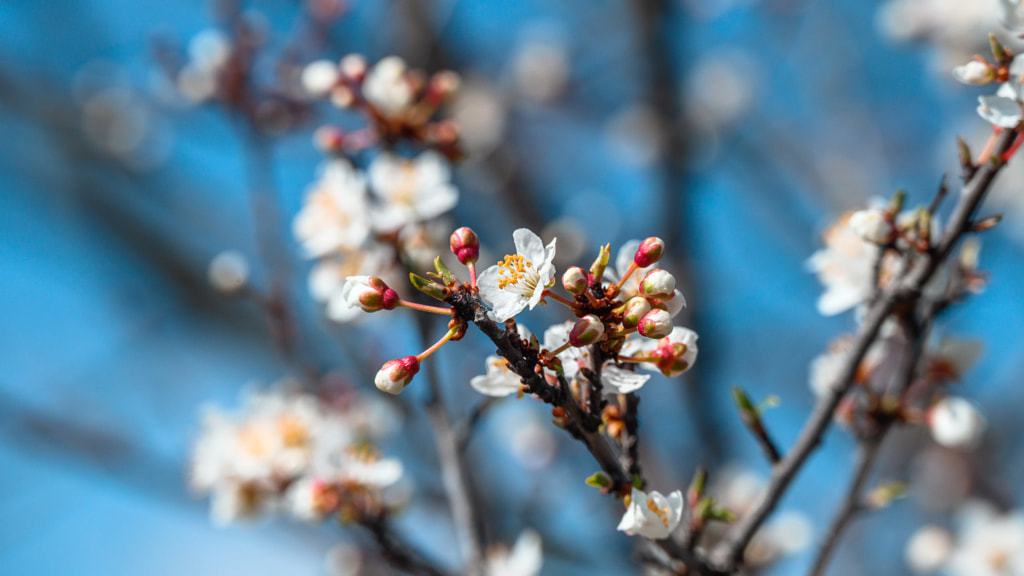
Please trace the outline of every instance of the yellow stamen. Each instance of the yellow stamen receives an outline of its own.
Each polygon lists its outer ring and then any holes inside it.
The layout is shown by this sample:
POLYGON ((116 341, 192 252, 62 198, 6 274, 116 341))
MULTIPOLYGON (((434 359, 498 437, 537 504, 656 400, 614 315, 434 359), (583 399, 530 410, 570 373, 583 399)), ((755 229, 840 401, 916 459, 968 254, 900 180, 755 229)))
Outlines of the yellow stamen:
POLYGON ((648 498, 647 508, 655 514, 662 522, 667 529, 669 524, 668 517, 668 509, 666 508, 662 509, 657 507, 655 503, 653 498, 648 498))

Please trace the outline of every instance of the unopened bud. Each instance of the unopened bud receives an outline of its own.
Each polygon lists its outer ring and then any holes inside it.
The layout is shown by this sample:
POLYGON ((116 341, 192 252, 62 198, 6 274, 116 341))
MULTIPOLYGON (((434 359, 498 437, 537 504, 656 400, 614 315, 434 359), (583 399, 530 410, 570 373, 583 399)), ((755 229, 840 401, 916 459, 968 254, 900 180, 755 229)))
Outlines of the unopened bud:
POLYGON ((572 346, 577 347, 585 346, 598 341, 604 335, 604 326, 601 320, 596 316, 591 314, 583 317, 576 321, 569 333, 569 341, 572 346))
POLYGON ((232 251, 226 251, 217 255, 210 263, 208 269, 208 279, 212 287, 219 292, 226 294, 234 294, 244 289, 249 279, 250 271, 248 263, 242 254, 232 251))
POLYGON ((566 270, 562 277, 563 286, 570 294, 580 294, 584 293, 588 286, 588 280, 587 273, 580 267, 573 266, 566 270))
POLYGON ((381 310, 392 310, 399 304, 400 299, 397 293, 393 290, 380 278, 367 276, 351 276, 346 279, 341 292, 342 298, 349 307, 357 307, 366 312, 375 312, 381 310))
POLYGON ((316 130, 313 137, 314 145, 322 152, 326 154, 336 154, 340 152, 345 141, 345 133, 340 127, 325 125, 316 130))
POLYGON ((308 95, 315 98, 325 97, 330 92, 336 84, 339 78, 338 66, 334 62, 327 60, 319 60, 311 63, 304 67, 301 74, 301 81, 303 88, 308 95))
POLYGON ((357 82, 362 82, 366 74, 368 66, 366 59, 362 55, 356 54, 349 54, 341 59, 339 66, 341 74, 344 78, 357 82))
POLYGON ((610 258, 610 245, 607 244, 600 247, 599 254, 591 266, 589 271, 591 280, 596 283, 600 283, 602 279, 610 258))
POLYGON ((420 367, 420 361, 414 356, 408 356, 403 358, 389 361, 384 364, 375 377, 374 382, 377 388, 384 392, 395 395, 399 394, 410 383, 420 367))
POLYGON ((991 51, 994 58, 999 65, 1008 65, 1012 60, 1012 55, 1001 43, 994 34, 989 34, 989 39, 991 51))
POLYGON ((885 211, 878 209, 869 209, 855 212, 849 217, 849 225, 856 234, 863 240, 870 243, 882 246, 890 244, 896 237, 896 230, 891 219, 885 211))
POLYGON ((435 106, 439 105, 458 91, 461 82, 458 74, 451 71, 443 71, 435 74, 431 77, 423 98, 427 102, 435 106))
POLYGON ((467 265, 471 263, 475 263, 478 259, 480 250, 479 239, 473 230, 467 227, 461 227, 453 232, 450 238, 450 248, 452 252, 458 259, 460 263, 467 265))
POLYGON ((675 291, 676 281, 672 274, 662 269, 653 269, 646 274, 640 284, 640 292, 644 297, 663 299, 672 297, 675 291))
POLYGON ((606 488, 611 486, 612 484, 611 478, 603 472, 599 471, 587 478, 585 482, 589 486, 599 488, 606 488))
POLYGON ((990 230, 996 227, 1002 221, 1002 215, 993 215, 974 222, 971 226, 970 230, 973 232, 982 232, 990 230))
POLYGON ((346 109, 350 107, 354 104, 356 99, 355 94, 352 89, 343 85, 335 87, 331 92, 330 97, 331 103, 335 106, 342 109, 346 109))
POLYGON ((652 309, 650 302, 646 299, 637 295, 625 303, 622 318, 622 324, 624 328, 630 329, 638 327, 643 317, 647 315, 652 309))
POLYGON ((643 268, 649 267, 660 260, 664 253, 665 245, 664 241, 657 237, 650 237, 641 242, 634 256, 634 261, 638 267, 643 268))
POLYGON ((640 334, 648 338, 655 339, 660 339, 669 335, 673 331, 672 318, 667 311, 659 309, 653 309, 642 318, 638 325, 638 330, 640 334))

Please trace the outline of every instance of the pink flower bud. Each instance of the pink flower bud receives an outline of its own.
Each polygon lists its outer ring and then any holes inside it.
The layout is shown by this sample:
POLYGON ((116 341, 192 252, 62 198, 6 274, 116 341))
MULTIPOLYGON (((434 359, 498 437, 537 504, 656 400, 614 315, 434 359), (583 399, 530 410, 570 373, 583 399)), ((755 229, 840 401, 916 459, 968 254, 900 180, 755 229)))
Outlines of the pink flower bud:
POLYGON ((465 265, 476 262, 479 256, 479 240, 474 231, 467 227, 461 227, 452 233, 450 240, 450 249, 460 262, 465 265))
POLYGON ((657 237, 650 237, 642 241, 634 257, 634 261, 638 267, 645 268, 652 265, 660 260, 663 255, 665 247, 664 241, 657 237))
POLYGON ((582 294, 586 289, 588 285, 588 276, 586 271, 579 267, 574 266, 567 269, 563 275, 562 279, 563 287, 569 292, 573 294, 582 294))
POLYGON ((315 131, 313 138, 315 146, 322 152, 328 154, 335 154, 340 152, 345 141, 345 133, 341 128, 334 126, 327 125, 319 128, 315 131))
POLYGON ((594 315, 586 315, 578 320, 571 329, 569 335, 569 341, 572 346, 577 347, 585 346, 598 341, 604 335, 604 326, 600 319, 594 315))
POLYGON ((656 268, 648 272, 644 277, 640 284, 640 291, 642 295, 649 298, 666 299, 674 295, 676 281, 673 275, 665 270, 656 268))
POLYGON ((671 333, 673 328, 671 315, 667 311, 659 309, 653 309, 644 316, 639 323, 638 328, 640 334, 648 338, 657 339, 663 338, 667 336, 671 333))
POLYGON ((683 328, 676 328, 666 337, 659 341, 657 348, 653 351, 652 355, 656 359, 655 364, 662 373, 668 377, 678 376, 690 369, 696 360, 698 352, 697 343, 697 334, 691 330, 683 328))
POLYGON ((393 310, 400 301, 398 294, 387 286, 385 282, 379 278, 367 276, 353 276, 347 278, 341 292, 342 298, 350 308, 358 307, 367 312, 375 312, 381 310, 393 310))
POLYGON ((643 317, 651 311, 652 307, 648 300, 640 296, 636 296, 627 301, 624 307, 622 318, 622 324, 624 328, 630 329, 638 327, 643 317))
POLYGON ((357 82, 362 82, 367 72, 368 66, 366 59, 362 55, 356 54, 349 54, 341 59, 339 66, 341 74, 344 78, 357 82))
POLYGON ((389 361, 384 364, 375 377, 374 382, 377 388, 384 392, 395 395, 399 394, 411 381, 420 368, 420 361, 414 356, 408 356, 403 358, 389 361))

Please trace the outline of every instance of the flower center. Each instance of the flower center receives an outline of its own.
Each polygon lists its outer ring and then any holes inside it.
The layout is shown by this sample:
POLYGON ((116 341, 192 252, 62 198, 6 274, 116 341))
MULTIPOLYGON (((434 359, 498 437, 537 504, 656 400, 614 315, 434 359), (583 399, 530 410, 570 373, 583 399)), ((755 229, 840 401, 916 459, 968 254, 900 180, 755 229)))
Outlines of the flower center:
POLYGON ((527 261, 524 256, 518 255, 506 255, 503 261, 498 262, 499 272, 498 285, 499 289, 507 289, 512 292, 521 295, 529 295, 534 292, 540 280, 540 275, 531 262, 527 261))
POLYGON ((658 508, 655 503, 653 498, 648 499, 647 508, 657 516, 662 522, 666 529, 668 528, 668 508, 658 508))

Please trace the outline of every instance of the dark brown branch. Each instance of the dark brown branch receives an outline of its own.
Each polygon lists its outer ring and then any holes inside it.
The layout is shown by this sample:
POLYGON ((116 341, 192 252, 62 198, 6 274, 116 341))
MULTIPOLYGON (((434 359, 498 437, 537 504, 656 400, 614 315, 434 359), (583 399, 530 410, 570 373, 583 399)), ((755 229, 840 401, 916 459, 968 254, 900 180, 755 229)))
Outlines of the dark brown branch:
MULTIPOLYGON (((789 454, 774 467, 768 484, 749 514, 740 520, 729 534, 716 549, 712 559, 716 568, 726 571, 733 571, 741 560, 743 552, 763 522, 774 509, 810 455, 820 444, 833 418, 834 411, 843 397, 852 385, 855 374, 868 349, 874 342, 883 323, 898 305, 916 299, 937 269, 948 257, 955 245, 967 230, 973 215, 985 197, 994 179, 1003 166, 1003 162, 990 162, 980 167, 965 187, 944 234, 932 250, 922 255, 912 269, 889 286, 869 308, 853 347, 834 387, 819 401, 789 454)), ((1017 131, 1007 130, 999 137, 996 155, 1001 156, 1008 150, 1017 136, 1017 131)))
MULTIPOLYGON (((531 349, 517 334, 513 326, 500 324, 491 319, 479 296, 465 291, 453 292, 447 300, 455 312, 455 317, 466 322, 471 322, 496 345, 498 354, 506 360, 511 370, 521 377, 527 393, 535 395, 546 403, 565 410, 568 420, 567 431, 584 444, 601 468, 610 478, 615 489, 625 488, 631 485, 632 477, 624 467, 614 448, 605 436, 598 432, 599 419, 585 411, 572 395, 567 380, 559 375, 557 385, 552 385, 544 378, 537 351, 531 349)), ((695 551, 683 548, 669 539, 655 542, 661 549, 667 552, 677 564, 684 565, 694 574, 711 576, 717 575, 695 551)))

